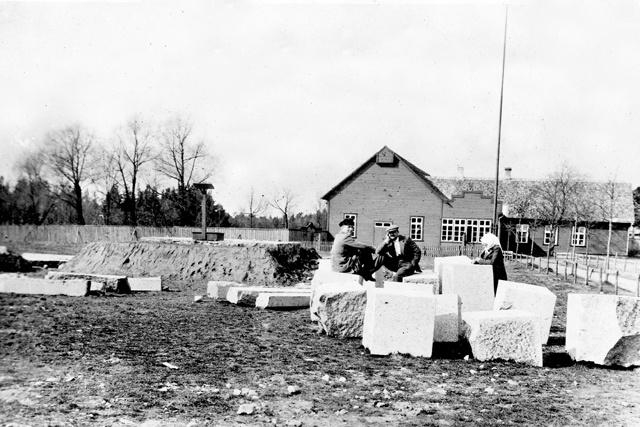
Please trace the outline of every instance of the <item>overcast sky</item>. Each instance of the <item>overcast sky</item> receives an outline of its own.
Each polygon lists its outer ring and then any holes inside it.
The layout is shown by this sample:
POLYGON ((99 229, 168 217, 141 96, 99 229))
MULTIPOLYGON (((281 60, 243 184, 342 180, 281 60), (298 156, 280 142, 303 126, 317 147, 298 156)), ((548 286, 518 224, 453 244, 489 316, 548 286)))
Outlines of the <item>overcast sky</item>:
MULTIPOLYGON (((176 2, 0 2, 0 174, 15 180, 13 166, 20 153, 40 141, 47 131, 79 122, 104 139, 136 114, 150 121, 161 121, 176 113, 189 118, 220 163, 213 178, 213 196, 230 214, 243 210, 250 187, 267 197, 277 188, 288 187, 300 196, 296 211, 315 211, 318 199, 385 145, 434 176, 455 176, 459 166, 469 178, 495 176, 505 13, 504 2, 403 2, 363 1, 254 2, 238 1, 176 2)), ((579 1, 509 2, 500 168, 513 167, 513 178, 544 178, 566 162, 593 179, 616 179, 640 187, 640 8, 635 1, 579 1)))

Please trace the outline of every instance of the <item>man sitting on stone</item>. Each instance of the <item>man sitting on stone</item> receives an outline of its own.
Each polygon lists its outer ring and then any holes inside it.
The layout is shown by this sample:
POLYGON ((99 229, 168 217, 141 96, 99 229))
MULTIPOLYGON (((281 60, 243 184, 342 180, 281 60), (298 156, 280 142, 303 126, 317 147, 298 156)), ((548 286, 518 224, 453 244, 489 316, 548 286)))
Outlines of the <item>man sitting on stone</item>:
POLYGON ((331 249, 332 265, 332 269, 337 272, 346 273, 353 273, 361 276, 367 281, 375 281, 372 275, 376 271, 382 266, 382 258, 374 254, 375 248, 355 240, 352 236, 354 228, 354 222, 352 218, 347 218, 339 223, 340 231, 336 236, 331 249))
POLYGON ((392 281, 398 282, 402 282, 402 278, 421 271, 419 264, 422 252, 415 242, 411 238, 403 236, 399 234, 399 227, 395 224, 387 228, 387 233, 383 241, 376 250, 376 253, 383 258, 383 265, 393 273, 392 281))

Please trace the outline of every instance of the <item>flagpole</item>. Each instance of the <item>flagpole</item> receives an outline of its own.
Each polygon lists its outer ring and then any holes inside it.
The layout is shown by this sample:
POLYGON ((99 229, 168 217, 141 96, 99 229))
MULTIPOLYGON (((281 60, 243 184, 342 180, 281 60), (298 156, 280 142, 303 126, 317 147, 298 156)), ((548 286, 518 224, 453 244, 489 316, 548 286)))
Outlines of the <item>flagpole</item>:
POLYGON ((498 236, 499 236, 500 231, 498 227, 498 201, 499 179, 500 146, 501 142, 502 115, 503 111, 504 76, 505 72, 506 52, 507 29, 508 9, 508 5, 506 5, 505 18, 505 25, 503 47, 502 75, 501 86, 499 116, 498 139, 497 147, 496 164, 495 186, 494 191, 494 227, 498 236))

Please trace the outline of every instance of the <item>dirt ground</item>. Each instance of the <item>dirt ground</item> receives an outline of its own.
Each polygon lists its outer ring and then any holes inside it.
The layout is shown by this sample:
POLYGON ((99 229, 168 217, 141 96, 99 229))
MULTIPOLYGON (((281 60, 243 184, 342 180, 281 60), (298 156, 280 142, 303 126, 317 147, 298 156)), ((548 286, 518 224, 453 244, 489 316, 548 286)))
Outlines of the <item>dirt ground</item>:
POLYGON ((370 355, 358 339, 335 339, 317 333, 307 311, 268 311, 205 300, 194 302, 194 294, 204 294, 204 285, 174 283, 169 287, 180 291, 145 294, 91 296, 82 298, 0 295, 0 425, 13 426, 268 426, 484 426, 507 425, 540 426, 640 426, 640 369, 613 369, 571 361, 564 349, 567 293, 572 292, 597 292, 554 276, 529 270, 516 263, 506 264, 510 280, 546 286, 559 297, 549 343, 544 349, 544 367, 538 368, 503 361, 475 362, 464 344, 435 346, 432 359, 403 356, 377 357, 370 355))

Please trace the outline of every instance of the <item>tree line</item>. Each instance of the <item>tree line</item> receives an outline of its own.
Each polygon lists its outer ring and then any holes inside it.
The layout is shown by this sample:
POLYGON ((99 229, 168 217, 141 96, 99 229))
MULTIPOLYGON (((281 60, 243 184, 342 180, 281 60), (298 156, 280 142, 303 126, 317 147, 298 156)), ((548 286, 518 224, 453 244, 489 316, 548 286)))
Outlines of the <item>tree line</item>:
MULTIPOLYGON (((15 168, 19 174, 14 186, 0 176, 0 224, 90 224, 144 226, 200 226, 202 194, 194 185, 210 178, 215 172, 217 158, 209 152, 206 140, 196 138, 193 122, 177 115, 155 125, 136 115, 104 140, 98 140, 92 132, 80 124, 73 124, 48 132, 36 146, 21 153, 15 168), (171 183, 162 187, 160 181, 171 183)), ((246 208, 232 216, 207 193, 207 225, 216 226, 283 228, 296 228, 312 223, 317 227, 323 227, 326 220, 326 210, 319 205, 317 212, 310 214, 294 213, 297 195, 285 187, 275 192, 269 197, 257 196, 253 188, 246 196, 246 208), (267 215, 270 208, 277 212, 276 216, 267 215)))

